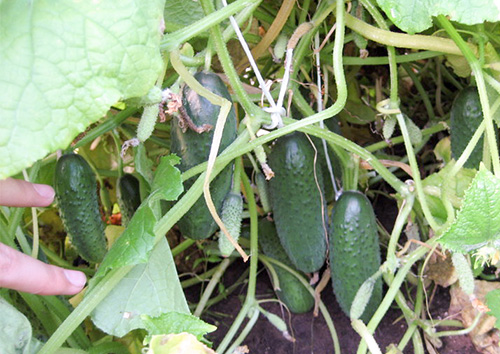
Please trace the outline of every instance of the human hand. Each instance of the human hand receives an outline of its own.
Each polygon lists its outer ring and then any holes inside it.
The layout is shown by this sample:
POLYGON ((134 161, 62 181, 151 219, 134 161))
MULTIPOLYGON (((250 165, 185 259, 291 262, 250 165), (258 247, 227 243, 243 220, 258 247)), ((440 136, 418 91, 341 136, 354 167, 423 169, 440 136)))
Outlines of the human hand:
MULTIPOLYGON (((43 295, 70 295, 78 293, 86 283, 86 277, 83 272, 65 269, 42 262, 0 243, 0 286, 26 292, 43 295)), ((25 181, 9 178, 0 181, 0 205, 19 207, 41 207, 50 205, 54 198, 55 193, 52 187, 47 185, 30 183, 25 181)))

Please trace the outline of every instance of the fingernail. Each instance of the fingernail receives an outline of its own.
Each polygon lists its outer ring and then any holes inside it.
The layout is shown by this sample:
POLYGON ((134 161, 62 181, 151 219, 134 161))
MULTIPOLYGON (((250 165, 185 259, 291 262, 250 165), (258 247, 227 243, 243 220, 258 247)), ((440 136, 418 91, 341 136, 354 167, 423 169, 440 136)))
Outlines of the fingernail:
POLYGON ((68 270, 64 270, 64 273, 68 281, 75 286, 81 288, 85 285, 87 279, 84 273, 79 271, 68 270))
POLYGON ((34 184, 33 186, 37 193, 41 196, 45 198, 53 198, 55 194, 55 192, 53 188, 51 186, 43 184, 34 184))

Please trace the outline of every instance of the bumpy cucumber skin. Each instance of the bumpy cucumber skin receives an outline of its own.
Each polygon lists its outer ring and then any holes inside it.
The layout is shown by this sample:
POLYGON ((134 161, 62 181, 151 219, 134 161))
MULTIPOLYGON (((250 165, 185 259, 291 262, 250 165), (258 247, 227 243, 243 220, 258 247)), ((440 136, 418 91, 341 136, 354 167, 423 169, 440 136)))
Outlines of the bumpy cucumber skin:
MULTIPOLYGON (((232 238, 237 242, 240 236, 243 207, 243 200, 241 195, 236 193, 230 192, 226 197, 223 203, 221 218, 232 238)), ((219 237, 219 249, 221 252, 222 256, 227 257, 236 249, 223 232, 220 232, 219 237)))
POLYGON ((270 199, 277 231, 282 245, 290 259, 296 268, 306 273, 315 272, 323 265, 326 257, 326 233, 327 223, 325 219, 327 214, 326 207, 322 194, 324 189, 322 176, 318 166, 317 173, 318 184, 315 179, 314 149, 305 135, 297 132, 278 139, 269 156, 269 164, 276 175, 269 182, 270 199))
POLYGON ((140 190, 140 183, 138 179, 131 174, 125 174, 117 180, 117 199, 120 209, 122 217, 122 225, 126 226, 141 203, 140 190))
MULTIPOLYGON (((370 202, 365 195, 357 191, 346 191, 339 198, 333 208, 332 212, 329 236, 330 260, 331 275, 334 293, 339 304, 344 313, 349 316, 352 302, 359 288, 365 280, 374 274, 379 268, 381 264, 379 241, 375 216, 370 202)), ((381 301, 382 297, 382 284, 379 278, 376 283, 370 300, 361 319, 365 321, 371 318, 381 301)))
POLYGON ((97 184, 95 176, 91 168, 84 158, 79 155, 73 154, 65 154, 57 161, 54 184, 57 203, 60 211, 60 215, 71 242, 75 247, 79 253, 86 261, 100 263, 106 253, 106 239, 104 231, 105 227, 100 215, 97 192, 97 184))
MULTIPOLYGON (((171 151, 182 158, 178 168, 183 172, 203 162, 207 162, 213 137, 213 130, 199 134, 188 128, 186 132, 182 132, 178 119, 172 119, 171 132, 171 151)), ((207 238, 217 230, 217 224, 213 219, 202 195, 188 212, 178 222, 179 229, 184 236, 196 240, 207 238)), ((215 128, 220 107, 212 104, 185 85, 182 92, 183 105, 188 115, 196 126, 201 126, 205 124, 210 124, 215 128)), ((230 189, 232 176, 233 164, 229 164, 212 182, 210 189, 215 207, 220 214, 223 201, 230 189)), ((215 73, 199 72, 193 76, 204 86, 212 92, 227 99, 232 102, 229 92, 220 78, 215 73)), ((231 144, 236 138, 236 115, 233 107, 227 117, 219 151, 221 151, 231 144)), ((187 191, 198 177, 194 177, 184 182, 184 187, 187 191)))
MULTIPOLYGON (((453 103, 450 115, 451 119, 450 124, 451 146, 452 157, 457 160, 465 149, 471 138, 479 126, 483 119, 482 109, 478 92, 476 87, 467 87, 458 94, 453 103)), ((468 159, 464 165, 467 168, 478 168, 482 159, 483 151, 483 145, 484 137, 481 137, 468 159)))
MULTIPOLYGON (((278 277, 281 290, 276 291, 277 295, 286 305, 290 311, 297 314, 309 312, 314 305, 314 298, 296 277, 278 266, 274 266, 278 277)), ((282 246, 278 237, 275 226, 272 222, 266 219, 259 220, 259 243, 265 255, 277 260, 293 269, 295 268, 292 264, 282 246)))

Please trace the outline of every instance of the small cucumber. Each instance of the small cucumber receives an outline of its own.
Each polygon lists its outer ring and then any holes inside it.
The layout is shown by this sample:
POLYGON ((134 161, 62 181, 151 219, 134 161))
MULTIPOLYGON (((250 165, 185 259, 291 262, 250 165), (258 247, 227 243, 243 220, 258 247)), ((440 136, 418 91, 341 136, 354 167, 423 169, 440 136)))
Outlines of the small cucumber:
MULTIPOLYGON (((284 302, 291 312, 296 313, 304 313, 310 311, 314 305, 314 298, 298 279, 293 275, 278 266, 274 266, 279 280, 280 288, 277 292, 278 297, 284 302)), ((294 268, 282 246, 278 237, 275 226, 272 222, 266 219, 259 220, 259 243, 265 255, 277 260, 290 267, 294 268)))
MULTIPOLYGON (((198 133, 188 128, 184 131, 178 119, 172 119, 171 132, 171 152, 181 157, 181 161, 177 168, 182 172, 208 160, 213 137, 213 130, 198 133)), ((202 195, 188 212, 178 222, 179 229, 184 236, 193 239, 203 239, 212 235, 218 228, 206 205, 202 195)), ((195 125, 200 127, 206 124, 215 127, 219 113, 220 107, 211 103, 206 99, 196 93, 187 86, 182 89, 182 100, 185 111, 195 125)), ((231 186, 233 164, 229 164, 212 182, 210 188, 213 201, 216 208, 220 214, 223 201, 231 186)), ((232 102, 230 95, 225 85, 217 74, 205 72, 198 72, 194 76, 201 85, 214 93, 227 99, 232 102)), ((231 144, 236 137, 236 115, 233 107, 226 120, 220 147, 220 152, 231 144)), ((184 182, 184 187, 187 191, 197 178, 194 177, 184 182)))
MULTIPOLYGON (((370 202, 365 195, 357 191, 346 191, 339 198, 333 208, 332 212, 329 237, 331 275, 334 293, 339 304, 344 313, 349 316, 352 303, 358 290, 364 282, 379 270, 381 263, 380 249, 375 215, 370 202)), ((374 285, 372 295, 361 318, 365 321, 371 317, 382 300, 382 284, 379 278, 374 285)))
POLYGON ((269 164, 275 175, 269 182, 270 199, 277 231, 282 245, 290 259, 296 268, 307 273, 314 272, 323 266, 326 256, 327 223, 326 219, 327 215, 326 205, 323 195, 323 179, 318 167, 316 174, 316 167, 314 161, 314 150, 310 142, 304 134, 296 132, 285 136, 278 139, 269 156, 269 164))
MULTIPOLYGON (((475 132, 481 123, 483 119, 482 109, 478 92, 476 87, 467 87, 458 94, 452 105, 450 116, 451 117, 450 124, 451 146, 452 157, 457 160, 461 155, 475 132)), ((484 137, 481 137, 464 165, 467 168, 478 168, 483 156, 483 147, 484 137)))
MULTIPOLYGON (((237 242, 239 238, 241 230, 241 226, 243 207, 243 200, 240 194, 230 192, 226 197, 223 203, 221 215, 221 220, 222 220, 233 239, 237 242)), ((225 234, 221 232, 219 236, 219 249, 223 257, 228 257, 235 249, 232 243, 228 239, 225 234)))
POLYGON ((122 225, 126 226, 141 203, 140 190, 140 185, 139 181, 136 177, 131 174, 125 174, 117 180, 117 198, 118 204, 120 208, 122 219, 122 225))
POLYGON ((60 211, 60 215, 71 242, 83 258, 90 262, 101 262, 106 252, 106 239, 104 231, 104 225, 100 213, 97 192, 97 182, 93 171, 87 162, 82 156, 75 154, 65 154, 57 162, 56 166, 54 187, 55 187, 57 203, 60 211))

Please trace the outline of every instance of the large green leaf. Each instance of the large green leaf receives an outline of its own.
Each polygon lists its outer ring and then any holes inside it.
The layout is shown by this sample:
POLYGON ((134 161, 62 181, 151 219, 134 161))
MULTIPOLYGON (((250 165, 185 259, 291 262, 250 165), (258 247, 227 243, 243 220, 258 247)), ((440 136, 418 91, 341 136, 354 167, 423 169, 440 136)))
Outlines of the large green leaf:
POLYGON ((465 193, 462 207, 457 216, 455 221, 439 240, 442 246, 453 251, 464 253, 473 251, 483 247, 490 247, 498 249, 500 246, 500 179, 496 177, 482 166, 473 180, 469 188, 465 193))
POLYGON ((481 23, 485 21, 495 22, 500 20, 500 11, 497 2, 489 0, 377 0, 378 4, 382 8, 393 23, 401 29, 411 34, 421 32, 432 26, 432 16, 444 15, 449 16, 451 20, 470 25, 481 23))
POLYGON ((143 315, 155 317, 167 312, 175 311, 189 314, 189 309, 179 280, 174 261, 167 242, 163 237, 154 248, 150 255, 148 263, 136 265, 113 289, 109 295, 96 307, 92 314, 92 320, 99 328, 109 334, 122 337, 135 328, 145 328, 143 315))
POLYGON ((0 296, 0 312, 3 316, 0 316, 0 353, 18 353, 22 354, 35 353, 40 349, 41 343, 32 336, 32 328, 28 319, 20 312, 3 298, 0 296))
POLYGON ((11 0, 0 2, 0 115, 2 123, 0 129, 0 179, 17 173, 39 159, 60 148, 66 148, 75 136, 102 117, 116 100, 145 95, 153 85, 161 70, 162 62, 159 47, 161 37, 160 26, 163 16, 164 0, 80 1, 11 0))

